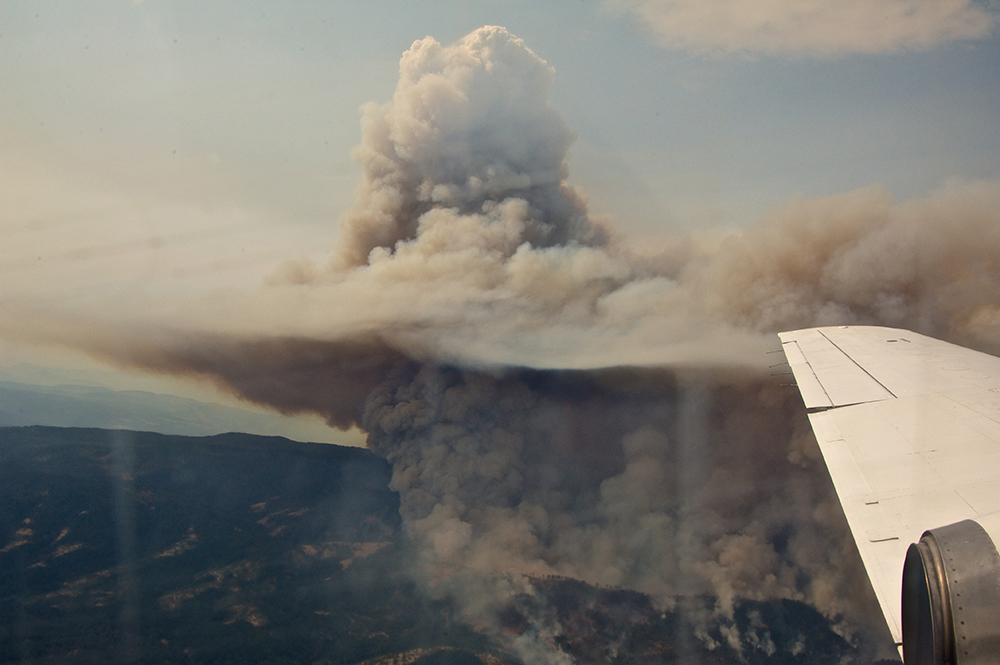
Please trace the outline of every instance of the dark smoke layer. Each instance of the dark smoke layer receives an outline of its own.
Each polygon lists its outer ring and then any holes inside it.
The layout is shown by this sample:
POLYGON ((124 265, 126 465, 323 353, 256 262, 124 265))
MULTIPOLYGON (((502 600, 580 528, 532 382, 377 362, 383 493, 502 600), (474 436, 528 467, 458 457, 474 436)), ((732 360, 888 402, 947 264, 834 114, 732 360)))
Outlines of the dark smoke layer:
MULTIPOLYGON (((953 184, 926 199, 896 203, 878 186, 816 200, 797 199, 767 214, 753 227, 710 243, 691 236, 636 248, 590 218, 585 196, 567 183, 566 158, 573 136, 546 98, 554 71, 505 29, 486 26, 449 47, 423 38, 401 57, 400 82, 390 104, 365 106, 357 155, 364 174, 355 205, 343 217, 335 251, 327 265, 290 261, 258 293, 192 302, 135 320, 82 324, 25 315, 6 317, 5 334, 63 342, 129 366, 206 378, 244 398, 286 412, 318 412, 335 427, 362 427, 370 447, 391 461, 405 525, 420 554, 414 572, 436 593, 453 596, 474 624, 499 633, 511 604, 531 607, 537 581, 552 576, 641 592, 665 610, 696 596, 714 599, 698 633, 706 649, 725 635, 743 645, 734 613, 739 601, 793 600, 811 604, 845 636, 883 656, 878 612, 795 391, 784 384, 774 332, 808 326, 863 323, 901 327, 1000 353, 1000 182, 953 184)), ((527 662, 567 662, 548 622, 529 618, 511 644, 527 662)))

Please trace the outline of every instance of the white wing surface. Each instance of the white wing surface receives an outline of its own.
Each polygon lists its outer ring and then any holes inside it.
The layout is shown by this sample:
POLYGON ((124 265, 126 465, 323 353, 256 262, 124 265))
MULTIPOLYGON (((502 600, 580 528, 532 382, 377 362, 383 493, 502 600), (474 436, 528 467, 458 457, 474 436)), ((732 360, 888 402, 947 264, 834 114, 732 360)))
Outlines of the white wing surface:
POLYGON ((906 331, 879 327, 850 326, 809 329, 780 333, 783 348, 809 413, 809 418, 864 563, 894 639, 901 643, 901 578, 907 547, 920 539, 923 531, 1000 511, 1000 358, 906 331))

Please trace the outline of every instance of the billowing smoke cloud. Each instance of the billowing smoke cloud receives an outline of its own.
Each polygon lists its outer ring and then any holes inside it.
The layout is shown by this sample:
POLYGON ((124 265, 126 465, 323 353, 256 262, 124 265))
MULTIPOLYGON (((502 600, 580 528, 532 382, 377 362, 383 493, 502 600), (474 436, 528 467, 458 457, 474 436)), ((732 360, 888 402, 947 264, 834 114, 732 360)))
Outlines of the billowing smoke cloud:
MULTIPOLYGON (((793 599, 809 603, 862 643, 870 616, 863 573, 794 389, 781 385, 775 331, 814 325, 874 322, 903 327, 1000 352, 1000 183, 953 185, 927 199, 897 203, 877 187, 816 200, 797 200, 771 212, 752 228, 710 244, 680 237, 638 250, 590 219, 583 194, 567 184, 566 155, 573 136, 546 100, 553 70, 503 28, 486 27, 445 48, 429 37, 416 43, 401 59, 401 78, 391 104, 365 106, 362 143, 356 154, 365 174, 355 205, 343 218, 336 250, 328 265, 288 262, 259 293, 192 303, 170 313, 173 326, 30 327, 30 335, 73 343, 109 360, 149 369, 207 377, 247 399, 287 412, 316 411, 337 427, 359 426, 368 432, 368 445, 391 461, 406 527, 420 554, 420 574, 436 593, 453 595, 476 625, 494 626, 506 604, 531 592, 536 581, 551 575, 640 590, 666 609, 683 597, 710 593, 715 609, 705 620, 725 627, 731 643, 742 645, 732 616, 738 599, 793 599)), ((529 639, 545 627, 540 621, 511 642, 529 659, 559 661, 557 642, 529 639)))
POLYGON ((859 613, 849 594, 863 577, 849 562, 854 557, 837 504, 822 474, 795 392, 775 381, 736 375, 628 369, 583 372, 517 371, 495 376, 455 369, 424 366, 407 381, 385 386, 371 395, 364 417, 370 446, 394 464, 393 488, 401 493, 403 517, 437 586, 461 597, 476 616, 489 615, 533 580, 552 575, 571 577, 599 585, 641 590, 669 608, 677 597, 708 593, 717 598, 718 617, 732 619, 735 599, 795 599, 811 603, 832 617, 859 613))
POLYGON ((336 265, 351 266, 376 260, 402 243, 420 237, 423 245, 434 243, 432 250, 480 249, 498 252, 508 258, 525 241, 536 247, 598 243, 602 233, 586 218, 580 197, 563 183, 567 175, 565 157, 574 136, 546 99, 554 70, 501 28, 487 28, 475 32, 448 49, 430 37, 416 42, 401 60, 399 81, 391 105, 366 105, 362 125, 364 140, 356 155, 363 167, 365 179, 355 205, 342 222, 336 265), (471 239, 469 225, 487 228, 493 232, 471 239), (466 229, 465 237, 449 238, 466 229))
POLYGON ((987 37, 997 27, 997 16, 971 0, 822 0, 814 1, 784 0, 736 3, 723 0, 606 0, 606 6, 631 12, 641 20, 664 47, 717 56, 737 54, 784 56, 836 57, 854 53, 877 53, 907 50, 923 50, 949 41, 987 37))
POLYGON ((479 362, 556 367, 596 367, 620 364, 713 363, 729 365, 759 362, 777 330, 812 324, 882 322, 953 337, 987 336, 978 344, 995 344, 985 323, 995 317, 999 186, 994 182, 950 186, 929 199, 898 204, 878 186, 818 200, 798 200, 768 214, 754 227, 711 246, 692 238, 675 238, 636 250, 588 217, 585 196, 566 183, 566 155, 572 136, 546 99, 553 71, 520 41, 499 28, 485 28, 446 48, 429 38, 417 42, 401 59, 401 78, 391 104, 365 107, 362 144, 355 153, 365 173, 355 206, 344 216, 336 252, 328 266, 291 261, 275 274, 269 291, 232 306, 244 333, 273 332, 274 321, 291 322, 286 333, 328 338, 374 332, 466 364, 479 362), (265 311, 264 317, 247 317, 247 311, 265 311))

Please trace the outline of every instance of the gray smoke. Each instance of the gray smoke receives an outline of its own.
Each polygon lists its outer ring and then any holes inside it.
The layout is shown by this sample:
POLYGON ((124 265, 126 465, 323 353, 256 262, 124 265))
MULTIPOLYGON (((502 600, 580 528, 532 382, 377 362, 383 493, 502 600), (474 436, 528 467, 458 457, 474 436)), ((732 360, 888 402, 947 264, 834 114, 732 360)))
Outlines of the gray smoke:
POLYGON ((402 495, 401 513, 436 590, 460 597, 471 617, 489 619, 515 595, 530 592, 532 581, 556 574, 604 586, 641 590, 669 609, 678 597, 709 593, 718 600, 712 622, 732 621, 736 598, 804 600, 837 621, 848 616, 847 633, 863 628, 865 579, 794 390, 775 381, 738 373, 625 369, 578 372, 511 370, 496 374, 424 365, 396 383, 383 385, 369 397, 363 420, 370 446, 393 463, 392 487, 402 495))
MULTIPOLYGON (((335 252, 326 266, 298 260, 283 265, 261 292, 186 304, 169 329, 150 323, 45 323, 40 316, 7 318, 6 333, 69 343, 115 363, 206 378, 249 400, 288 412, 315 411, 337 427, 359 426, 368 432, 369 446, 392 462, 405 525, 419 551, 418 574, 433 592, 457 597, 468 618, 490 630, 505 602, 532 592, 533 580, 555 575, 642 591, 665 609, 691 594, 711 594, 716 604, 705 620, 741 643, 732 615, 737 599, 795 599, 811 604, 858 643, 880 644, 866 629, 880 621, 797 394, 767 365, 778 363, 776 331, 817 325, 862 323, 900 326, 997 353, 1000 346, 1000 182, 953 185, 926 199, 897 204, 878 186, 816 200, 795 200, 715 244, 680 236, 638 250, 590 218, 584 195, 567 183, 566 154, 573 136, 547 99, 553 69, 502 28, 486 26, 447 48, 425 37, 402 56, 400 81, 390 104, 365 106, 357 158, 365 174, 355 205, 343 217, 335 252)), ((554 643, 526 632, 512 642, 528 660, 558 662, 565 656, 554 643)))

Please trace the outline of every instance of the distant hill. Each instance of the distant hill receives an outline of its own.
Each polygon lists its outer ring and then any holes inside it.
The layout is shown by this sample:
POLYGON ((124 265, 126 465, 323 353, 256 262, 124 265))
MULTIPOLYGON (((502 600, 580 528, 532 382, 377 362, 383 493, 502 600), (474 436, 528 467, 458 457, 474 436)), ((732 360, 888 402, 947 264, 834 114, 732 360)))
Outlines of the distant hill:
POLYGON ((298 439, 347 442, 350 438, 325 426, 318 420, 294 418, 141 390, 113 390, 95 383, 86 372, 68 373, 15 366, 0 369, 0 426, 43 425, 65 427, 93 427, 157 432, 176 435, 201 436, 233 431, 286 436, 298 439), (4 377, 13 377, 43 381, 70 377, 82 383, 52 385, 8 380, 4 377))
POLYGON ((403 571, 411 557, 401 536, 397 495, 386 487, 391 473, 385 461, 362 449, 239 434, 196 438, 100 429, 29 427, 0 429, 0 662, 71 663, 141 662, 146 663, 351 663, 407 651, 468 655, 495 650, 489 639, 450 619, 448 608, 425 597, 403 571))

